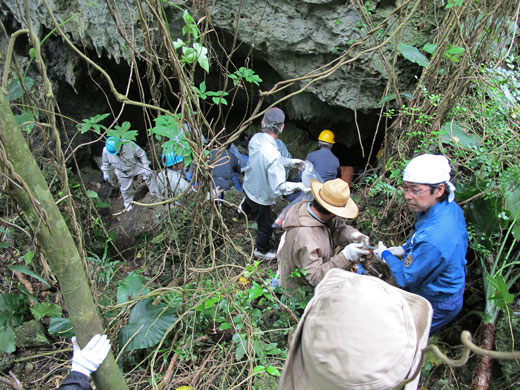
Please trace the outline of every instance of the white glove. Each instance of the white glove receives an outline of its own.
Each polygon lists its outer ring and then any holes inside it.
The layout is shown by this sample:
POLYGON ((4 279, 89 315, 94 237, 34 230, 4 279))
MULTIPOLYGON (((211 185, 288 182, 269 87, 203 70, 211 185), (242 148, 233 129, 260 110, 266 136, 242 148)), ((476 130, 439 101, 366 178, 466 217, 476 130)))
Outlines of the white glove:
POLYGON ((388 248, 388 251, 394 255, 394 256, 402 258, 403 257, 405 252, 403 247, 401 246, 397 246, 399 247, 392 247, 388 248))
POLYGON ((80 349, 75 336, 71 339, 73 346, 73 354, 71 371, 79 372, 89 377, 91 373, 97 370, 108 354, 110 350, 110 341, 106 335, 97 334, 91 338, 91 339, 83 349, 80 349))
POLYGON ((353 231, 349 236, 350 241, 361 243, 362 243, 365 248, 367 248, 369 245, 369 237, 366 235, 358 231, 353 231))
POLYGON ((104 172, 103 175, 103 180, 108 182, 109 180, 110 182, 110 176, 109 174, 104 172))
POLYGON ((388 249, 383 243, 382 241, 379 241, 378 246, 377 248, 373 250, 373 254, 375 255, 380 259, 384 261, 384 259, 382 259, 382 253, 386 250, 388 249))
POLYGON ((306 187, 304 183, 298 183, 298 185, 299 191, 304 192, 309 192, 311 191, 310 187, 306 187))
POLYGON ((225 190, 218 186, 214 189, 213 190, 213 194, 214 198, 219 198, 220 196, 224 191, 225 190))
POLYGON ((368 255, 369 253, 368 249, 365 249, 361 243, 352 243, 348 245, 341 251, 347 259, 347 260, 352 261, 358 261, 362 255, 368 255))
POLYGON ((305 166, 304 163, 304 161, 300 159, 292 159, 290 160, 293 168, 296 168, 300 170, 303 170, 305 166))
POLYGON ((143 169, 141 172, 141 176, 146 180, 150 179, 152 176, 152 171, 148 169, 143 169))

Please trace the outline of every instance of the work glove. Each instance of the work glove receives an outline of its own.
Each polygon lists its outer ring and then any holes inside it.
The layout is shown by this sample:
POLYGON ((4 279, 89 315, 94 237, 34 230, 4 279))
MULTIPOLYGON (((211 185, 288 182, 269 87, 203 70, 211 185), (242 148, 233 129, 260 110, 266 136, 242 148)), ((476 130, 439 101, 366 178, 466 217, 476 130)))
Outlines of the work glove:
POLYGON ((392 247, 388 248, 388 251, 394 255, 394 256, 402 258, 403 257, 404 257, 405 250, 404 249, 402 246, 398 246, 396 247, 392 247))
POLYGON ((108 182, 109 180, 110 182, 110 175, 107 173, 103 173, 103 180, 108 182))
POLYGON ((369 244, 369 237, 366 235, 356 230, 349 234, 349 237, 348 237, 350 241, 355 242, 362 243, 365 248, 368 248, 369 244))
POLYGON ((218 186, 213 190, 213 194, 214 198, 219 198, 220 196, 224 191, 225 190, 218 186))
POLYGON ((298 183, 297 182, 299 191, 304 192, 306 193, 311 191, 310 187, 306 187, 304 183, 298 183))
POLYGON ((388 249, 383 243, 382 241, 379 241, 377 248, 373 250, 373 254, 377 256, 380 259, 384 261, 384 260, 382 257, 382 253, 386 250, 388 249))
POLYGON ((91 338, 91 339, 83 349, 80 349, 75 336, 71 339, 73 346, 73 354, 71 371, 79 372, 89 377, 91 373, 97 370, 108 354, 110 350, 110 341, 106 335, 97 334, 91 338))
POLYGON ((141 171, 141 175, 145 181, 151 178, 152 176, 152 171, 148 169, 144 169, 141 171))
POLYGON ((291 159, 292 167, 295 168, 300 169, 298 170, 303 170, 305 166, 304 163, 304 161, 300 159, 291 159))
POLYGON ((341 251, 347 259, 347 260, 352 261, 357 261, 362 257, 360 256, 365 256, 369 254, 369 251, 363 247, 363 244, 359 243, 352 243, 348 245, 341 251))

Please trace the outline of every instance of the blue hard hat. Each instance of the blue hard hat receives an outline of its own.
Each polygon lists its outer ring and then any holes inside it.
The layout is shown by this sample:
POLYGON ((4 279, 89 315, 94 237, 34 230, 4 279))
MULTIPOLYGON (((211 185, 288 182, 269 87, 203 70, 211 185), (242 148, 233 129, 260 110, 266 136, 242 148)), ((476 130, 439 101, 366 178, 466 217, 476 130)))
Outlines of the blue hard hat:
POLYGON ((110 154, 115 155, 120 151, 121 145, 121 140, 118 139, 112 136, 108 137, 106 141, 105 146, 107 150, 110 154))
POLYGON ((165 154, 163 152, 162 158, 163 164, 165 167, 169 167, 173 165, 177 164, 183 161, 183 157, 173 152, 170 152, 165 154))

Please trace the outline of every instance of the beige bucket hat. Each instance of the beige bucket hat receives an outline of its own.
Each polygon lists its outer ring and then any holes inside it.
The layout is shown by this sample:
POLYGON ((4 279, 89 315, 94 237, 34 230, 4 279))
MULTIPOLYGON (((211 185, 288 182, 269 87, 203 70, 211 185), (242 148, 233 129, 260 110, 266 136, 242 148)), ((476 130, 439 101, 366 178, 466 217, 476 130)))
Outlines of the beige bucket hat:
MULTIPOLYGON (((375 277, 361 275, 336 268, 329 271, 315 289, 315 295, 308 304, 298 325, 291 344, 280 382, 279 390, 388 390, 400 387, 402 381, 413 376, 421 361, 421 352, 427 343, 433 311, 429 302, 422 297, 394 287, 375 277)), ((410 390, 416 389, 419 379, 418 375, 414 380, 406 385, 403 389, 410 390)))
POLYGON ((354 201, 350 197, 350 189, 348 183, 347 183, 341 179, 335 179, 322 183, 316 180, 311 180, 311 188, 314 198, 328 211, 340 217, 352 219, 356 218, 359 212, 358 207, 354 201))

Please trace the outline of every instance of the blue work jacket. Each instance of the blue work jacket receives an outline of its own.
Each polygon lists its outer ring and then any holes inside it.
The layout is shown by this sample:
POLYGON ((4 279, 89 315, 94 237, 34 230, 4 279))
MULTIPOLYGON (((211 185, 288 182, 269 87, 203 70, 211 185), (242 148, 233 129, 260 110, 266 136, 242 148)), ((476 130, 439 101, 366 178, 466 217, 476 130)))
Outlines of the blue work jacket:
POLYGON ((444 201, 436 204, 427 211, 418 213, 418 217, 413 234, 403 246, 405 252, 403 260, 393 255, 388 251, 383 251, 382 256, 390 268, 393 276, 400 287, 424 297, 433 303, 446 301, 464 290, 466 269, 466 253, 468 245, 468 235, 462 209, 454 202, 444 201))
POLYGON ((307 155, 306 160, 311 162, 316 170, 320 175, 324 182, 335 179, 341 176, 340 163, 338 159, 332 152, 329 148, 325 147, 320 148, 320 149, 310 153, 307 155))

